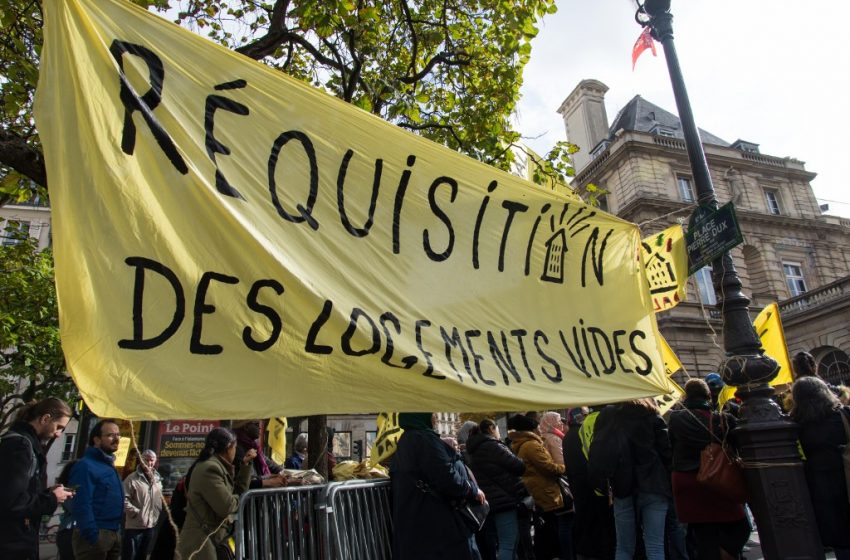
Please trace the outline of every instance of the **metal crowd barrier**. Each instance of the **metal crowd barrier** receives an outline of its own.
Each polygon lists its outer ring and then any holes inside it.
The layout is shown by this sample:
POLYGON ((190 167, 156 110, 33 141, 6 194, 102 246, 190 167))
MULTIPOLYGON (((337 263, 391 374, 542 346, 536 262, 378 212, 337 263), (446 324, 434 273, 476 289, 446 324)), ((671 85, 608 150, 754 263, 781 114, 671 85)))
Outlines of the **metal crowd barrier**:
POLYGON ((377 482, 370 481, 365 484, 330 484, 327 495, 329 507, 329 529, 328 534, 331 538, 334 552, 333 560, 387 560, 391 559, 392 537, 392 518, 389 480, 377 482))
POLYGON ((250 490, 241 496, 235 525, 236 557, 241 560, 381 560, 391 558, 392 524, 391 517, 390 484, 388 480, 372 481, 353 480, 337 483, 272 489, 250 490))

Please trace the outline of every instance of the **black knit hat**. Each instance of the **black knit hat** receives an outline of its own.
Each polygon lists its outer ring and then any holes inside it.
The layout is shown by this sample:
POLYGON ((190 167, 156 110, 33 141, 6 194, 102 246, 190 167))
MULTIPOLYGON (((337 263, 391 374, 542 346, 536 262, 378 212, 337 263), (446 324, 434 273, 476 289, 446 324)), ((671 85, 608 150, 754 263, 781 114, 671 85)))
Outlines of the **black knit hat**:
POLYGON ((507 423, 507 427, 509 430, 524 431, 532 431, 537 427, 538 423, 534 420, 522 414, 516 414, 508 419, 507 423))

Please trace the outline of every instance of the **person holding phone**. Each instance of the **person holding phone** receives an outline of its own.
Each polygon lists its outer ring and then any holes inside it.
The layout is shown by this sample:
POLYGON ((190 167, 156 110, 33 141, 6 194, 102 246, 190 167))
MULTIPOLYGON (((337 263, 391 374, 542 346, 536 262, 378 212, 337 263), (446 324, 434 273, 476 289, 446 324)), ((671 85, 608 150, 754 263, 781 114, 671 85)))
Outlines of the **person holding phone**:
POLYGON ((0 440, 0 479, 3 483, 0 487, 0 559, 9 560, 38 559, 38 536, 42 516, 52 514, 60 503, 73 496, 73 492, 61 485, 47 487, 47 470, 44 444, 57 437, 63 432, 71 416, 71 410, 64 401, 52 397, 23 407, 18 413, 16 421, 0 440))

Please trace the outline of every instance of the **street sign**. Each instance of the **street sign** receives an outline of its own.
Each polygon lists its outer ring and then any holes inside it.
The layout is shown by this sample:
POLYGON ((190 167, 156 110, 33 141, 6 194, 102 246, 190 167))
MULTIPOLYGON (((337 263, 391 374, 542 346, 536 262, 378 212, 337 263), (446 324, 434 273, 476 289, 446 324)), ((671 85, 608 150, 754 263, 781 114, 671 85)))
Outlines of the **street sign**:
POLYGON ((735 214, 733 203, 730 202, 716 210, 704 207, 697 210, 692 217, 685 235, 685 239, 689 262, 688 273, 690 275, 718 258, 731 249, 743 242, 743 238, 735 214))

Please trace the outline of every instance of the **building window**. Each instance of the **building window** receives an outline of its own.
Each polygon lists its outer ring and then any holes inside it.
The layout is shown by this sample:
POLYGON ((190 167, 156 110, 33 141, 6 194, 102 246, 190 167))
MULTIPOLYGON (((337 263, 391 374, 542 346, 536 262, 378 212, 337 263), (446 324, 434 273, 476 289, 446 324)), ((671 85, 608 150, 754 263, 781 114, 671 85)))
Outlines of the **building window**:
POLYGON ((655 135, 671 138, 676 138, 675 132, 671 129, 666 127, 660 126, 655 126, 650 132, 655 135))
POLYGON ((61 457, 61 462, 66 462, 72 459, 74 455, 75 439, 76 434, 66 433, 65 438, 64 445, 61 457))
POLYGON ((850 358, 846 353, 839 349, 835 349, 824 356, 819 362, 817 372, 820 377, 829 383, 838 384, 846 384, 850 379, 850 358))
POLYGON ((780 203, 778 191, 774 189, 765 189, 765 196, 769 212, 774 215, 779 215, 782 213, 780 203))
POLYGON ((698 270, 694 275, 696 279, 700 300, 704 304, 713 305, 717 303, 716 294, 713 286, 711 274, 713 268, 709 265, 698 270))
POLYGON ((677 178, 678 189, 681 199, 685 202, 695 202, 696 199, 691 179, 686 177, 681 177, 681 176, 677 178))
POLYGON ((607 150, 611 143, 607 140, 603 140, 596 145, 593 149, 590 154, 592 160, 603 154, 607 150))
POLYGON ((22 221, 8 220, 3 228, 2 235, 2 246, 10 246, 18 244, 26 237, 29 235, 30 227, 30 221, 22 221))
POLYGON ((609 207, 607 196, 608 195, 601 195, 596 199, 598 204, 598 207, 602 210, 606 212, 610 212, 609 207))
POLYGON ((799 263, 793 263, 783 262, 783 268, 791 298, 805 293, 807 290, 801 266, 799 263))

